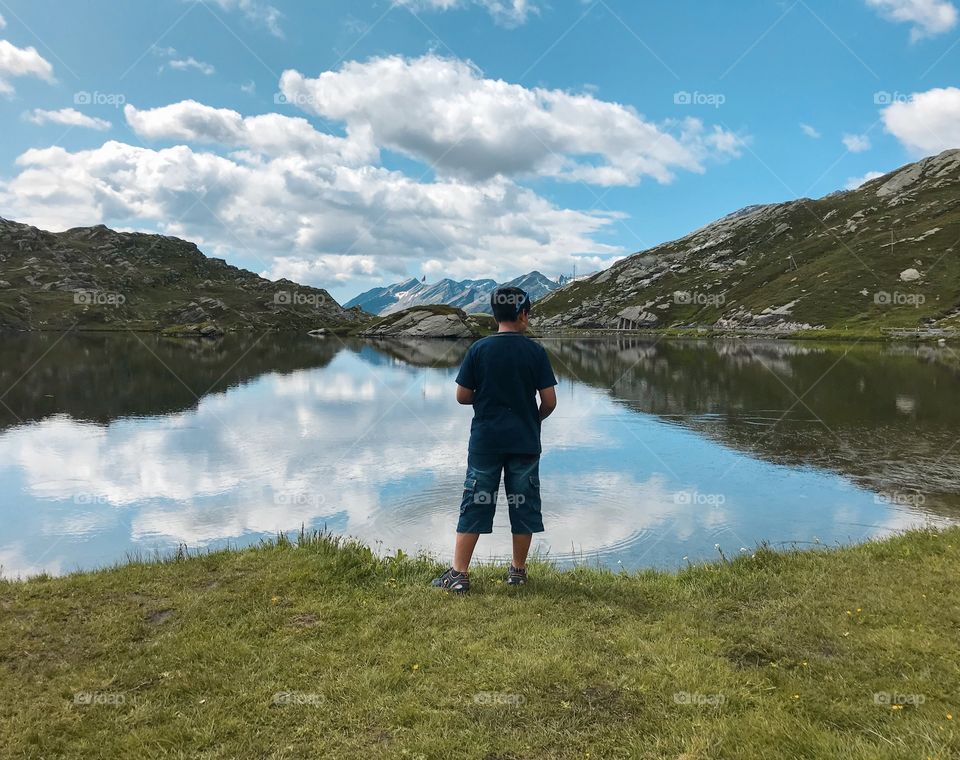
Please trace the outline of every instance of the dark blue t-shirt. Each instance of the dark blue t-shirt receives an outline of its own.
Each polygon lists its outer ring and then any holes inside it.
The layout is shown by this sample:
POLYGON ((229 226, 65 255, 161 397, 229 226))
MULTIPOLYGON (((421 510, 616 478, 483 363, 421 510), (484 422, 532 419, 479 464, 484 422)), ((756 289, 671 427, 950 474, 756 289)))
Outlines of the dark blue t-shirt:
POLYGON ((541 423, 536 395, 537 391, 557 384, 547 353, 541 345, 519 333, 505 332, 491 335, 473 343, 466 353, 456 380, 457 384, 475 391, 469 450, 480 453, 502 453, 539 454, 541 450, 540 437, 541 423))

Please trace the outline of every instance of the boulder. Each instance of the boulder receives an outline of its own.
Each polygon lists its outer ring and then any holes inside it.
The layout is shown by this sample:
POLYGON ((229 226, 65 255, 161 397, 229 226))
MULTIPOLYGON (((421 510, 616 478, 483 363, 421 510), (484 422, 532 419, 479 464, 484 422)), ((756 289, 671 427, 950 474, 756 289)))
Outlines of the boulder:
POLYGON ((659 321, 659 316, 647 311, 641 306, 632 306, 624 309, 619 312, 615 320, 615 326, 619 329, 633 329, 648 328, 656 326, 659 321))
POLYGON ((469 338, 475 336, 475 331, 466 323, 466 315, 460 310, 443 311, 439 312, 429 309, 414 307, 411 309, 393 314, 372 324, 369 328, 361 332, 362 336, 373 337, 436 338, 469 338))

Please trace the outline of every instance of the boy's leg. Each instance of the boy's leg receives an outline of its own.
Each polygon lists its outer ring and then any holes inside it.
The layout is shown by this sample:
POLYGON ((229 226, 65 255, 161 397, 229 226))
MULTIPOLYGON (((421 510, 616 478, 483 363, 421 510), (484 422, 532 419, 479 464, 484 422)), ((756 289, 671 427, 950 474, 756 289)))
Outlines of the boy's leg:
POLYGON ((539 455, 512 454, 506 458, 504 468, 504 479, 507 496, 513 541, 513 567, 520 569, 524 568, 531 543, 533 533, 542 532, 544 528, 542 520, 539 473, 539 455))
POLYGON ((512 558, 512 567, 519 569, 524 569, 526 561, 532 541, 533 533, 528 533, 524 534, 514 533, 512 536, 513 545, 512 558))
POLYGON ((503 466, 503 458, 499 455, 468 452, 468 464, 458 522, 453 567, 457 572, 466 572, 470 562, 480 534, 491 533, 503 466))
POLYGON ((453 563, 452 567, 458 572, 466 572, 469 566, 474 551, 480 535, 479 533, 462 533, 458 532, 456 536, 456 540, 453 563))

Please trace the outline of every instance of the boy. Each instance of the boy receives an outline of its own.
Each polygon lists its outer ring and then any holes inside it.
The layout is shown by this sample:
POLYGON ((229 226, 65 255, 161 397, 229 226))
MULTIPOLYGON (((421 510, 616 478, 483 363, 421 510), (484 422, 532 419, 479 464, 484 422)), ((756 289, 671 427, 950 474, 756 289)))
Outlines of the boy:
POLYGON ((541 422, 556 409, 556 379, 544 347, 523 335, 528 328, 531 299, 522 289, 502 286, 491 294, 491 306, 499 329, 497 333, 473 343, 467 351, 457 378, 456 398, 459 403, 474 406, 468 454, 468 465, 458 523, 453 565, 432 583, 455 594, 470 591, 468 567, 480 534, 491 532, 502 472, 506 489, 513 544, 513 559, 506 578, 508 585, 523 585, 527 580, 526 561, 533 533, 543 531, 539 478, 540 436, 541 422))

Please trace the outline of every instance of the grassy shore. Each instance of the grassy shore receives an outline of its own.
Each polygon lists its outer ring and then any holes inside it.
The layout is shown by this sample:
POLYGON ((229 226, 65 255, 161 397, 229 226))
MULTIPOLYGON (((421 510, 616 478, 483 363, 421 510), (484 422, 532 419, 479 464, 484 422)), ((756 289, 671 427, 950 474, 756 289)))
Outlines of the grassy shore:
POLYGON ((502 585, 502 569, 479 568, 471 595, 460 599, 424 586, 439 568, 427 558, 377 558, 365 547, 324 537, 151 563, 134 563, 94 573, 0 583, 0 757, 350 758, 704 758, 960 758, 960 533, 959 529, 921 531, 844 549, 780 553, 762 549, 734 560, 668 572, 617 573, 585 568, 562 571, 542 562, 531 567, 532 585, 519 590, 502 585))

